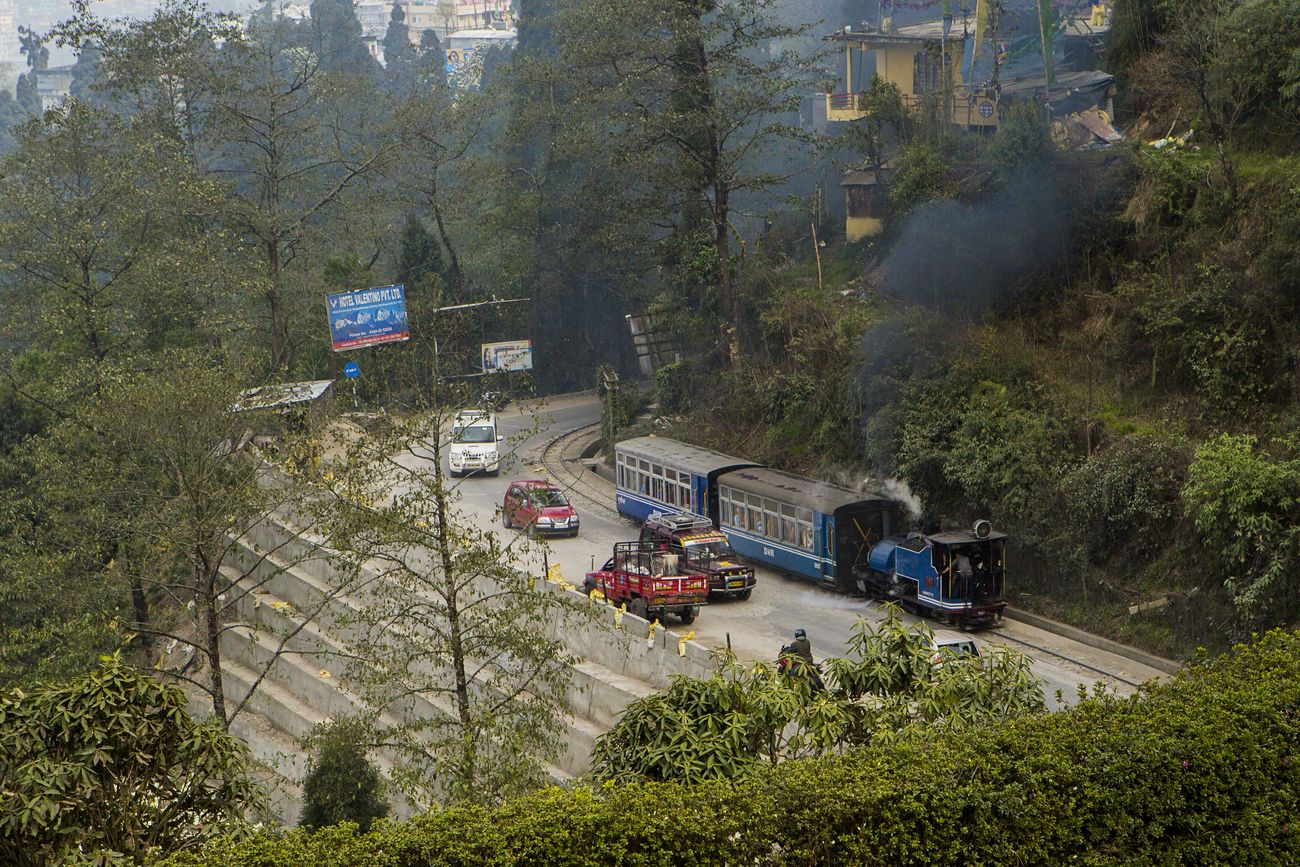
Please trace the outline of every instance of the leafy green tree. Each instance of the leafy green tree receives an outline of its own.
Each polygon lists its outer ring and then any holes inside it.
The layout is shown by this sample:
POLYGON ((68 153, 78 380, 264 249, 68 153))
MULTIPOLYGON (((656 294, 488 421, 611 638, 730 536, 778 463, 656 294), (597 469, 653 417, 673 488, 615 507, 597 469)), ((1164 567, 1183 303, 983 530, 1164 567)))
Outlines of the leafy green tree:
POLYGON ((23 106, 8 90, 0 90, 0 156, 9 153, 17 146, 16 127, 29 119, 29 114, 23 106))
POLYGON ((1122 438, 1097 451, 1062 479, 1060 488, 1065 500, 1067 532, 1088 559, 1099 564, 1118 555, 1150 556, 1157 554, 1168 545, 1174 525, 1182 515, 1181 492, 1185 484, 1189 455, 1186 443, 1173 436, 1130 435, 1122 438))
POLYGON ((561 62, 570 68, 599 70, 595 84, 609 90, 610 117, 604 125, 623 132, 614 142, 626 158, 644 162, 653 188, 667 197, 667 214, 674 215, 696 209, 705 214, 718 264, 718 305, 725 332, 721 339, 733 358, 739 357, 739 300, 735 283, 732 215, 739 199, 778 187, 792 171, 771 170, 761 161, 787 143, 809 138, 793 123, 812 59, 774 48, 787 45, 803 36, 807 26, 785 24, 772 0, 638 0, 632 3, 597 0, 577 4, 558 38, 561 62))
POLYGON ((364 834, 374 822, 387 816, 390 808, 382 795, 383 783, 378 771, 367 759, 363 745, 366 733, 364 727, 349 722, 336 722, 313 734, 311 740, 314 756, 303 784, 304 804, 299 825, 313 831, 342 822, 354 822, 364 834))
POLYGON ((1260 448, 1256 436, 1223 434, 1202 444, 1195 453, 1182 494, 1183 502, 1205 544, 1215 556, 1245 631, 1267 623, 1288 622, 1296 611, 1295 599, 1298 583, 1294 565, 1300 557, 1300 439, 1294 437, 1275 443, 1276 456, 1260 448))
POLYGON ((382 43, 383 47, 386 79, 401 91, 406 91, 415 85, 419 61, 418 52, 410 36, 410 31, 405 21, 406 13, 401 3, 394 3, 385 35, 382 43))
POLYGON ((138 672, 115 656, 105 657, 98 670, 68 683, 38 686, 29 691, 14 689, 0 696, 0 860, 12 865, 39 865, 68 863, 133 864, 192 848, 206 839, 240 829, 244 814, 256 801, 256 790, 249 777, 246 748, 214 722, 198 723, 187 713, 185 693, 138 672))
POLYGON ((367 706, 376 713, 392 705, 408 708, 408 719, 400 728, 378 729, 372 739, 399 751, 404 759, 393 781, 415 803, 493 803, 546 784, 545 761, 559 754, 562 713, 555 700, 569 685, 568 655, 553 628, 587 628, 588 607, 534 583, 524 571, 520 551, 529 544, 523 535, 505 539, 466 520, 456 509, 457 494, 441 470, 440 455, 449 419, 436 411, 394 423, 392 429, 357 442, 324 476, 331 498, 325 503, 336 568, 363 587, 362 607, 349 624, 355 663, 348 674, 362 685, 367 706))
POLYGON ((1042 492, 1049 491, 1072 466, 1075 459, 1067 431, 1059 412, 1049 405, 1030 402, 1000 384, 986 383, 970 395, 943 461, 944 475, 959 486, 967 502, 1001 526, 1043 526, 1047 502, 1042 492))
POLYGON ((748 667, 728 657, 709 681, 676 676, 668 690, 633 703, 611 730, 600 738, 593 753, 593 775, 600 780, 700 782, 704 780, 745 776, 760 768, 799 758, 839 754, 867 744, 887 744, 941 730, 946 736, 993 721, 1043 711, 1042 689, 1023 654, 997 647, 984 657, 935 656, 930 628, 922 624, 907 626, 892 605, 883 621, 871 625, 859 618, 849 649, 850 657, 827 659, 828 690, 814 690, 807 678, 787 676, 764 662, 748 667))
POLYGON ((378 65, 362 41, 362 26, 357 18, 354 4, 348 0, 311 0, 310 13, 312 33, 312 46, 325 70, 378 79, 378 65))
POLYGON ((883 183, 882 170, 888 133, 892 130, 895 136, 900 136, 909 122, 898 86, 881 78, 878 74, 873 74, 867 89, 858 96, 859 109, 865 113, 865 117, 851 124, 845 137, 865 156, 865 165, 875 171, 877 184, 883 183))
POLYGON ((25 57, 28 71, 19 76, 16 87, 16 100, 27 112, 29 116, 39 116, 42 112, 41 100, 37 91, 36 74, 48 68, 49 51, 40 35, 30 28, 19 26, 18 31, 21 52, 25 57))
POLYGON ((398 279, 412 289, 424 285, 432 275, 444 276, 445 266, 439 242, 425 227, 416 215, 408 213, 402 235, 402 241, 398 262, 398 279))
POLYGON ((1012 174, 1026 166, 1036 165, 1049 158, 1054 149, 1046 110, 1034 99, 1021 99, 1011 103, 1003 120, 999 125, 990 143, 993 160, 1005 173, 1012 174))
POLYGON ((944 193, 948 185, 948 167, 937 147, 927 141, 917 141, 903 150, 899 157, 898 166, 889 194, 890 203, 896 213, 902 214, 944 193))
POLYGON ((42 344, 69 357, 99 360, 165 339, 145 322, 150 310, 156 324, 177 317, 193 321, 203 318, 204 296, 192 282, 213 276, 211 248, 196 219, 217 203, 213 187, 196 176, 175 143, 120 119, 72 99, 21 130, 18 149, 7 157, 0 175, 0 255, 21 301, 8 307, 10 345, 24 348, 33 342, 32 323, 39 323, 42 344))
MULTIPOLYGON (((46 576, 50 582, 103 581, 131 601, 132 628, 149 648, 156 641, 172 642, 200 663, 185 677, 205 692, 215 717, 225 727, 244 710, 261 680, 237 703, 227 705, 222 668, 222 637, 242 625, 236 613, 243 599, 297 560, 275 549, 240 570, 228 555, 241 539, 276 510, 301 499, 290 475, 272 476, 261 456, 249 452, 256 421, 234 409, 240 399, 243 375, 209 351, 173 351, 142 359, 107 373, 96 391, 68 408, 66 417, 30 445, 31 459, 41 477, 41 494, 53 516, 41 544, 49 562, 67 564, 46 576), (270 569, 261 559, 279 560, 283 566, 270 569)), ((299 611, 298 631, 313 619, 314 609, 299 611)), ((277 655, 292 635, 277 635, 277 655)))

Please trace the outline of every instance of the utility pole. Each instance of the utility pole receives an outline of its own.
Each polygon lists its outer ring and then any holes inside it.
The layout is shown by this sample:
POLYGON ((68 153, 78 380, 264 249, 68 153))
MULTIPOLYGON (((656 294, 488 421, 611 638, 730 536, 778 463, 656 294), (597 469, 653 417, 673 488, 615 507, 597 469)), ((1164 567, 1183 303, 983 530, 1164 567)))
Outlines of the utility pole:
MULTIPOLYGON (((489 301, 476 302, 439 307, 432 311, 434 315, 446 312, 492 306, 527 302, 532 300, 531 298, 497 299, 493 297, 489 301)), ((432 370, 433 376, 434 401, 436 405, 438 383, 440 382, 439 375, 439 347, 436 330, 433 334, 433 361, 432 370)))
POLYGON ((619 374, 614 368, 604 364, 599 371, 599 384, 603 394, 604 402, 603 435, 607 462, 612 462, 613 448, 619 427, 618 410, 618 398, 621 386, 619 374))

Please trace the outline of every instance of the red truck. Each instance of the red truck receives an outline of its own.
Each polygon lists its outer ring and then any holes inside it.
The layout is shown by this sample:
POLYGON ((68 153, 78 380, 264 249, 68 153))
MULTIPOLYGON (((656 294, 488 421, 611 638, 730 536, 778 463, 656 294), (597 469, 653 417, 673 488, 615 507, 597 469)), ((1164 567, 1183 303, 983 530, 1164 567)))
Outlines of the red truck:
POLYGON ((613 605, 626 602, 629 611, 645 619, 657 619, 662 623, 668 613, 675 614, 685 624, 692 623, 708 600, 709 580, 706 575, 683 573, 681 556, 652 541, 616 542, 612 556, 602 569, 587 573, 583 588, 588 594, 598 588, 613 605))

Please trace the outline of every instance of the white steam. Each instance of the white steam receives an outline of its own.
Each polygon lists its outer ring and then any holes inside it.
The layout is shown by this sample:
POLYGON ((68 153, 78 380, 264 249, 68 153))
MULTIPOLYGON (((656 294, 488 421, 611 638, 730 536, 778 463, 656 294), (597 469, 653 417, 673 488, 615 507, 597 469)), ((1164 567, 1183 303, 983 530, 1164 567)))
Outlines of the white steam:
POLYGON ((880 481, 880 487, 892 498, 903 504, 906 508, 911 519, 919 520, 923 513, 923 507, 919 497, 915 495, 905 481, 892 478, 880 481))

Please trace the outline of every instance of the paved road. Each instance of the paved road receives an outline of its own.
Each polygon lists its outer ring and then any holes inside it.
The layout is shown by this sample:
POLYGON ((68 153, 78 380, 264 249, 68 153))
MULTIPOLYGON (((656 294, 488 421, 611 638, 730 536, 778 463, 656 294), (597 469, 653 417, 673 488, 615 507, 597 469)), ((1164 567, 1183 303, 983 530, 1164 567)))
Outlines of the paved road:
MULTIPOLYGON (((806 581, 760 567, 756 591, 750 601, 724 601, 708 605, 692 627, 683 627, 672 618, 668 628, 679 634, 695 629, 695 641, 716 649, 729 644, 742 659, 772 659, 798 626, 807 629, 817 657, 843 654, 857 618, 878 621, 882 615, 878 604, 817 588, 806 581)), ((599 420, 599 403, 591 395, 575 395, 549 401, 540 408, 512 406, 498 416, 499 433, 506 437, 500 478, 477 477, 455 480, 460 508, 485 528, 501 529, 499 508, 509 481, 547 476, 540 464, 541 448, 558 434, 599 420)), ((1122 693, 1132 692, 1134 686, 1161 673, 1124 657, 1090 647, 1024 624, 1011 622, 974 636, 978 645, 1003 644, 1031 654, 1051 706, 1059 706, 1057 691, 1067 705, 1075 700, 1079 686, 1101 680, 1122 693)), ((613 512, 612 492, 604 509, 581 499, 575 501, 583 520, 579 537, 548 541, 550 563, 559 562, 565 580, 580 586, 584 573, 609 558, 613 542, 636 538, 637 526, 613 512)), ((540 559, 531 566, 541 572, 540 559)))

